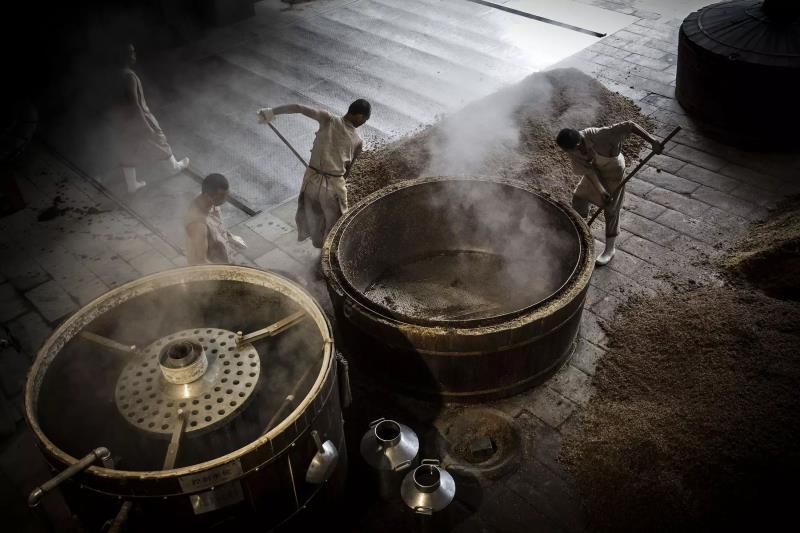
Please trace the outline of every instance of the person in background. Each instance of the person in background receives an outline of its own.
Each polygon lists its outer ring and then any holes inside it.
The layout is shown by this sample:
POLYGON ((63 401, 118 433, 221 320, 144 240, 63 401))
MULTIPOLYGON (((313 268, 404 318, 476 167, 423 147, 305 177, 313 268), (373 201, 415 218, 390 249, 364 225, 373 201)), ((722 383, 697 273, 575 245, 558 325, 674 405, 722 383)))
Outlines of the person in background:
POLYGON ((133 44, 126 44, 122 49, 119 90, 116 96, 117 101, 114 112, 116 118, 114 126, 117 136, 119 159, 128 192, 132 194, 147 184, 139 180, 135 169, 146 162, 158 161, 161 173, 168 176, 175 175, 189 166, 189 157, 177 161, 157 120, 150 110, 144 96, 141 80, 132 69, 136 62, 136 52, 133 44))
POLYGON ((370 119, 371 107, 369 102, 363 99, 358 99, 351 104, 346 114, 342 116, 335 116, 325 110, 312 108, 296 104, 258 110, 259 121, 263 123, 271 122, 276 115, 299 113, 317 121, 319 125, 312 148, 310 160, 302 182, 295 219, 297 226, 299 241, 311 238, 314 247, 321 248, 327 235, 335 223, 347 209, 346 179, 355 161, 362 150, 363 142, 356 130, 370 119))
POLYGON ((648 141, 656 153, 661 153, 663 145, 639 125, 631 121, 626 121, 606 127, 595 127, 579 130, 566 128, 561 130, 556 137, 556 142, 570 157, 575 172, 583 177, 573 193, 572 206, 583 217, 587 217, 590 203, 605 210, 605 232, 606 238, 605 249, 596 259, 596 264, 602 266, 609 264, 615 253, 615 241, 619 231, 619 222, 625 188, 621 186, 626 163, 621 151, 623 142, 630 134, 634 134, 648 141))
POLYGON ((246 248, 246 242, 240 237, 232 234, 225 229, 219 207, 227 201, 229 190, 229 181, 221 174, 214 173, 207 176, 203 181, 201 187, 201 194, 193 200, 184 218, 184 225, 186 233, 186 252, 188 265, 215 264, 230 264, 230 245, 242 249, 246 248))

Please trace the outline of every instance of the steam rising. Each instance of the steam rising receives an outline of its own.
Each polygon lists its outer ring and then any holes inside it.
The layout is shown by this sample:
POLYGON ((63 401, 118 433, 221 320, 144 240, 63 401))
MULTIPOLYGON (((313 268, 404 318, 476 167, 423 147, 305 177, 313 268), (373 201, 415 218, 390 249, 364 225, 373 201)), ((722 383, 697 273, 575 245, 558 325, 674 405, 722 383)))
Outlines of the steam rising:
POLYGON ((544 116, 548 114, 547 107, 551 106, 552 86, 547 77, 534 75, 522 82, 491 97, 472 104, 436 125, 436 133, 430 137, 428 145, 429 161, 422 175, 433 176, 443 175, 460 176, 497 175, 507 168, 519 162, 520 124, 520 109, 525 106, 544 116))
MULTIPOLYGON (((388 200, 404 203, 405 210, 373 216, 359 227, 366 227, 407 253, 393 255, 365 288, 366 295, 374 301, 402 315, 435 320, 459 320, 484 318, 525 308, 548 297, 566 282, 578 257, 579 247, 575 233, 563 216, 525 191, 471 181, 459 181, 443 187, 430 186, 412 199, 388 200)), ((584 127, 589 125, 598 112, 597 86, 585 83, 569 83, 570 70, 549 74, 536 74, 441 121, 427 134, 425 148, 413 153, 426 155, 420 176, 503 177, 517 180, 540 149, 526 141, 531 128, 551 128, 552 138, 559 127, 584 127)))
MULTIPOLYGON (((169 436, 160 436, 137 429, 122 417, 114 400, 114 390, 122 369, 132 356, 111 351, 75 337, 63 348, 45 374, 39 398, 39 419, 44 432, 59 447, 77 458, 98 446, 106 446, 112 451, 118 468, 134 470, 161 470, 169 436)), ((248 332, 263 328, 297 310, 297 305, 276 292, 255 285, 220 282, 190 282, 134 297, 109 310, 88 325, 87 329, 126 344, 146 345, 184 329, 209 327, 248 332)), ((322 358, 322 340, 313 321, 308 318, 277 336, 255 343, 262 365, 256 389, 246 406, 224 420, 222 425, 203 433, 186 433, 183 437, 176 467, 181 467, 215 458, 242 447, 260 437, 266 426, 301 379, 305 378, 296 393, 296 399, 278 420, 278 424, 304 399, 318 375, 322 358)), ((153 381, 140 384, 139 394, 159 394, 159 377, 153 381)), ((201 398, 189 399, 184 409, 203 411, 211 402, 201 398)), ((173 421, 179 405, 168 407, 167 398, 160 405, 173 421)))
POLYGON ((420 184, 393 193, 358 213, 358 218, 342 236, 339 248, 339 260, 344 263, 345 276, 370 299, 407 319, 442 320, 460 320, 483 319, 524 309, 550 296, 567 280, 578 259, 579 245, 570 221, 556 208, 523 189, 489 181, 469 179, 453 179, 420 184))

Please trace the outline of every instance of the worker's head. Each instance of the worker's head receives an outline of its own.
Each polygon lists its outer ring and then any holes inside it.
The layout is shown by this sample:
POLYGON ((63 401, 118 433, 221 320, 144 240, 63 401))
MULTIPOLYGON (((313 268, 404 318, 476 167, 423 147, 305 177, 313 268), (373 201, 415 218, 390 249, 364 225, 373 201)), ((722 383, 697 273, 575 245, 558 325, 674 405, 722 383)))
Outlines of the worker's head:
POLYGON ((129 42, 122 42, 117 45, 117 60, 120 67, 133 67, 137 60, 135 46, 129 42))
POLYGON ((564 150, 568 151, 576 149, 580 144, 582 139, 580 132, 574 129, 564 128, 558 134, 556 138, 556 144, 564 150))
POLYGON ((211 173, 202 181, 202 193, 210 199, 213 205, 218 206, 222 205, 227 200, 229 189, 229 183, 226 177, 221 174, 215 173, 211 173))
POLYGON ((371 105, 366 99, 357 99, 349 107, 346 117, 355 127, 359 127, 365 123, 370 118, 371 110, 371 105))

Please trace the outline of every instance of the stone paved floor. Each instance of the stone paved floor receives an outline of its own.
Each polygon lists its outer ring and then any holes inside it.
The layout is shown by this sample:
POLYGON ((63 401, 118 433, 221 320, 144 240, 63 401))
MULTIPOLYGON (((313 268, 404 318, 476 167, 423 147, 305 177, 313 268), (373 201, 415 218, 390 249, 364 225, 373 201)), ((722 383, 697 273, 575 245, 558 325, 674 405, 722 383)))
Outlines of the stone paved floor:
MULTIPOLYGON (((262 0, 256 4, 256 17, 213 32, 203 39, 151 58, 144 57, 137 69, 142 77, 146 95, 177 155, 190 155, 197 173, 222 172, 231 179, 233 193, 254 211, 268 209, 298 194, 303 168, 270 129, 256 122, 254 113, 259 107, 295 102, 343 113, 350 102, 361 96, 373 102, 372 119, 359 130, 368 145, 408 133, 466 104, 566 57, 597 41, 598 38, 462 0, 321 0, 288 7, 279 0, 262 0)), ((119 183, 118 176, 108 174, 110 150, 100 148, 111 133, 103 122, 86 124, 90 113, 74 113, 65 123, 66 131, 55 130, 50 140, 82 168, 108 184, 119 183), (82 136, 92 142, 73 143, 82 136), (74 125, 82 130, 76 137, 74 125)), ((558 16, 587 24, 601 32, 613 32, 634 22, 634 16, 596 8, 580 17, 563 8, 564 0, 510 1, 519 10, 548 8, 548 13, 561 4, 558 16)), ((274 123, 302 155, 308 155, 314 135, 314 123, 300 116, 281 116, 274 123)), ((172 188, 159 187, 169 195, 180 182, 171 182, 172 188)))
POLYGON ((59 497, 44 502, 45 513, 27 511, 25 494, 50 475, 30 434, 23 423, 23 390, 26 373, 41 343, 58 323, 80 307, 111 288, 147 274, 185 264, 181 253, 122 207, 39 145, 34 145, 14 171, 28 207, 0 220, 0 337, 10 344, 0 349, 0 436, 3 440, 0 458, 0 489, 13 531, 36 531, 59 530, 53 524, 69 524, 59 497), (49 209, 53 217, 47 221, 37 219, 49 209))
MULTIPOLYGON (((577 67, 634 101, 658 123, 661 136, 678 124, 684 128, 662 156, 657 157, 629 184, 618 254, 609 267, 595 271, 574 358, 549 383, 529 392, 491 405, 513 417, 525 431, 530 453, 519 470, 497 483, 483 483, 480 504, 465 503, 465 517, 458 527, 464 531, 580 531, 586 528, 575 484, 557 461, 561 432, 573 424, 592 393, 592 375, 608 344, 603 326, 613 319, 616 308, 631 294, 656 294, 686 285, 721 283, 709 262, 784 195, 800 192, 800 159, 795 156, 747 153, 707 139, 674 99, 677 31, 682 17, 702 2, 645 0, 580 0, 631 17, 631 23, 557 65, 577 67)), ((196 190, 196 183, 186 174, 154 184, 152 191, 131 200, 76 173, 49 151, 36 146, 18 172, 23 193, 31 208, 0 220, 0 324, 0 336, 11 344, 0 351, 0 433, 3 437, 0 472, 3 500, 10 502, 12 522, 32 531, 50 531, 64 513, 57 500, 48 504, 47 513, 29 514, 22 504, 29 488, 47 475, 21 419, 21 387, 32 356, 44 337, 60 320, 101 292, 141 275, 182 264, 180 233, 175 231, 175 204, 159 204, 159 191, 170 191, 172 200, 186 202, 196 190), (54 207, 68 210, 48 221, 38 221, 36 216, 57 198, 62 198, 54 207)), ((250 217, 232 207, 226 212, 232 230, 244 236, 251 246, 238 261, 287 273, 308 287, 325 306, 330 306, 323 285, 314 279, 309 262, 316 252, 294 239, 294 199, 250 217)), ((228 27, 203 42, 204 47, 223 54, 235 48, 236 31, 228 27)), ((370 32, 418 38, 425 28, 414 29, 384 21, 369 28, 370 32)), ((319 2, 327 20, 343 20, 339 12, 353 2, 319 2)), ((320 86, 319 98, 339 98, 337 85, 320 86)), ((453 16, 474 6, 457 0, 447 0, 453 16)), ((324 53, 309 39, 304 58, 324 53)), ((281 16, 303 17, 292 10, 281 16)), ((414 57, 402 56, 410 68, 414 57)), ((185 152, 193 158, 203 158, 189 150, 185 152)), ((324 40, 322 48, 336 43, 324 40)), ((303 67, 292 71, 302 76, 303 67)))

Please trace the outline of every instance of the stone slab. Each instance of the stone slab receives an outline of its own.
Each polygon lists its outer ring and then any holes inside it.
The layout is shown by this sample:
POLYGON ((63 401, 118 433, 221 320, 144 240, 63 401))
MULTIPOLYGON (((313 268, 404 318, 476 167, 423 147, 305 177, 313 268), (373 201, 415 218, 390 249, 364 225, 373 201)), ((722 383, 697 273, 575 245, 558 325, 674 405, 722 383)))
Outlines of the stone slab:
POLYGON ((25 293, 26 298, 30 301, 39 313, 49 322, 54 322, 77 310, 77 305, 72 299, 67 292, 59 286, 56 282, 51 280, 25 293))
POLYGON ((0 322, 5 322, 13 319, 25 313, 29 308, 27 302, 19 294, 15 287, 9 282, 0 284, 0 322))

